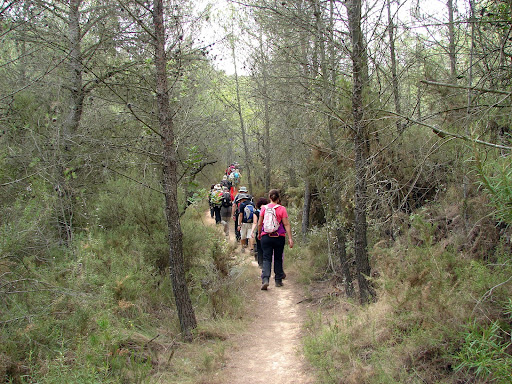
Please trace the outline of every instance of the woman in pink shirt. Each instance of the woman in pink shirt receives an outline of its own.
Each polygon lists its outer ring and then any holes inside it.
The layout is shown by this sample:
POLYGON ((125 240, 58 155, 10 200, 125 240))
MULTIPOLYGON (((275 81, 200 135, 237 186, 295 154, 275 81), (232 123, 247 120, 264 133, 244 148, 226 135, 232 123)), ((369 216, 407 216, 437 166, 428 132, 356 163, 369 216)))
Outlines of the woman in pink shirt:
MULTIPOLYGON (((293 246, 293 242, 291 228, 286 208, 280 205, 280 196, 277 190, 273 189, 269 191, 269 196, 271 203, 262 207, 258 223, 258 238, 260 239, 263 252, 262 281, 262 290, 267 290, 271 273, 272 259, 272 255, 283 255, 286 236, 288 233, 288 242, 291 249, 293 246), (264 224, 266 211, 270 208, 274 208, 276 218, 279 225, 277 230, 269 233, 265 232, 264 224)), ((285 275, 283 269, 283 258, 279 256, 274 258, 274 274, 276 287, 284 286, 282 281, 285 275)))

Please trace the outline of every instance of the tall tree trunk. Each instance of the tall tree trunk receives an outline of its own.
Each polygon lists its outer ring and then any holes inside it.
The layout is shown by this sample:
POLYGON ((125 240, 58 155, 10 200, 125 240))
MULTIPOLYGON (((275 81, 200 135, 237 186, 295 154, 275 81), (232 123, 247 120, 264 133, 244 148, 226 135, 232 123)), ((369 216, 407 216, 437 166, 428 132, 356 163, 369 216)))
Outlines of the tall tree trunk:
MULTIPOLYGON (((303 208, 301 228, 303 239, 306 240, 309 231, 310 221, 311 199, 311 168, 308 161, 303 169, 304 188, 303 208)), ((302 60, 302 70, 305 83, 309 85, 311 77, 311 73, 317 68, 312 69, 308 64, 309 60, 308 58, 310 46, 309 41, 309 35, 304 31, 300 31, 300 43, 302 60)), ((303 97, 307 105, 311 98, 311 89, 309 86, 305 86, 303 97)), ((310 114, 305 114, 303 121, 306 126, 313 126, 312 118, 310 114)), ((307 16, 302 7, 298 8, 301 11, 300 16, 306 18, 307 16)), ((310 134, 304 138, 305 141, 312 142, 312 138, 310 134)), ((313 60, 315 60, 316 55, 313 53, 313 60)))
POLYGON ((265 168, 264 183, 264 189, 267 193, 271 187, 271 146, 272 144, 270 138, 270 110, 268 94, 268 79, 267 56, 264 50, 262 34, 260 32, 260 45, 261 59, 263 83, 264 112, 264 164, 265 168))
POLYGON ((71 164, 75 155, 74 147, 75 137, 79 129, 82 116, 85 94, 83 83, 83 74, 82 51, 81 43, 82 35, 80 21, 80 8, 82 4, 82 0, 69 0, 68 21, 68 34, 67 38, 69 46, 68 62, 69 74, 70 102, 68 111, 62 126, 62 130, 59 134, 60 148, 55 171, 56 189, 58 196, 57 218, 61 239, 69 245, 73 239, 73 222, 75 198, 75 194, 72 175, 74 171, 71 164))
MULTIPOLYGON (((397 73, 397 68, 395 47, 394 30, 394 26, 393 19, 391 11, 391 0, 387 0, 388 20, 388 31, 390 47, 391 68, 392 80, 392 84, 395 107, 395 110, 400 116, 401 112, 401 106, 399 89, 399 85, 397 73)), ((402 123, 397 119, 397 132, 399 135, 402 131, 402 123)))
MULTIPOLYGON (((327 126, 330 142, 330 149, 333 154, 338 154, 338 148, 335 133, 336 120, 333 117, 333 111, 338 111, 338 105, 334 90, 336 82, 336 52, 333 45, 334 37, 334 0, 329 0, 329 28, 326 28, 324 20, 321 15, 321 9, 319 4, 315 1, 316 7, 315 12, 317 19, 318 38, 319 42, 321 58, 321 64, 324 87, 324 91, 323 100, 327 110, 327 126)), ((340 218, 332 212, 328 212, 328 216, 329 220, 334 227, 339 229, 334 232, 336 246, 334 247, 333 251, 341 263, 341 267, 347 266, 346 255, 346 241, 344 229, 342 229, 342 223, 346 217, 344 212, 341 214, 345 217, 340 218)), ((334 165, 332 199, 334 202, 334 207, 342 207, 341 197, 342 185, 342 169, 334 165)), ((352 275, 349 268, 344 270, 344 284, 347 295, 352 295, 353 287, 352 275)))
MULTIPOLYGON (((422 88, 420 84, 417 84, 416 103, 416 117, 420 122, 422 119, 422 88)), ((418 36, 416 39, 416 49, 415 53, 416 61, 418 62, 418 66, 419 68, 424 67, 425 60, 424 59, 421 46, 422 46, 421 41, 421 40, 418 36)))
MULTIPOLYGON (((470 53, 469 59, 468 78, 467 105, 465 131, 466 136, 470 137, 470 128, 469 130, 471 115, 471 110, 473 94, 471 89, 473 80, 473 66, 475 42, 475 29, 474 6, 474 0, 469 0, 470 10, 470 18, 469 16, 471 30, 470 53)), ((463 215, 466 234, 469 230, 468 203, 469 186, 470 180, 469 182, 468 170, 465 162, 464 161, 463 190, 463 215)))
POLYGON ((83 106, 85 95, 83 87, 83 70, 81 46, 80 7, 83 0, 70 0, 69 10, 69 38, 70 50, 69 55, 71 74, 71 103, 70 108, 65 125, 65 135, 66 145, 69 145, 69 141, 73 139, 71 136, 77 132, 83 112, 83 106))
POLYGON ((366 217, 367 201, 367 184, 366 180, 367 168, 368 149, 367 127, 363 120, 364 115, 363 106, 363 93, 365 85, 365 70, 364 65, 365 51, 361 27, 361 0, 347 0, 345 4, 347 9, 350 34, 352 45, 352 53, 351 51, 353 84, 352 104, 354 143, 355 185, 354 252, 356 262, 360 302, 365 303, 369 302, 373 295, 373 290, 368 279, 371 273, 367 247, 367 221, 366 217))
POLYGON ((302 228, 301 226, 302 231, 303 239, 306 240, 309 228, 310 217, 311 201, 311 183, 309 179, 309 175, 307 175, 305 179, 304 200, 303 204, 302 221, 302 228))
POLYGON ((354 289, 352 275, 350 268, 350 261, 347 256, 346 247, 346 232, 344 227, 341 225, 335 230, 335 244, 337 256, 338 256, 344 281, 345 292, 348 297, 354 297, 354 289))
POLYGON ((239 117, 241 133, 244 152, 245 158, 246 163, 244 168, 246 171, 248 179, 248 188, 251 193, 253 192, 252 185, 251 170, 252 166, 251 155, 249 150, 244 118, 243 115, 243 111, 241 102, 240 91, 239 78, 237 68, 235 48, 235 45, 233 41, 232 50, 232 54, 234 65, 234 71, 236 91, 237 106, 237 110, 239 117))
POLYGON ((192 330, 198 326, 186 282, 184 266, 182 243, 182 233, 179 219, 177 189, 177 157, 174 136, 172 116, 170 112, 166 63, 164 14, 163 5, 163 0, 154 0, 153 19, 155 34, 155 59, 158 118, 160 126, 163 156, 163 185, 166 206, 165 210, 168 228, 168 237, 170 249, 170 274, 177 310, 182 332, 186 340, 192 340, 192 330))
POLYGON ((451 82, 456 83, 457 76, 456 65, 456 51, 455 38, 454 17, 454 13, 453 0, 447 0, 447 7, 449 20, 448 27, 448 34, 449 44, 448 51, 449 49, 450 69, 450 77, 451 82))

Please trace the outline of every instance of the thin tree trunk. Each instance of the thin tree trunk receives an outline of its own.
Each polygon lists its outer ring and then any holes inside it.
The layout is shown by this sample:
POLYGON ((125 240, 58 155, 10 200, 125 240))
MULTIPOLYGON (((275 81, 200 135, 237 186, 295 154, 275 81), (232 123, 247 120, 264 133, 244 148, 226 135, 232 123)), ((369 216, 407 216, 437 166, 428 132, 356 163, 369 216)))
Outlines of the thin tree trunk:
POLYGON ((69 25, 69 37, 70 51, 69 55, 71 74, 71 105, 64 128, 66 146, 69 146, 72 139, 72 135, 78 131, 83 111, 83 105, 85 97, 85 92, 83 88, 83 70, 81 46, 80 8, 82 0, 71 0, 69 7, 70 10, 68 23, 69 25))
POLYGON ((351 54, 353 71, 353 84, 352 105, 354 142, 355 186, 354 251, 356 264, 359 289, 360 303, 368 303, 373 295, 373 290, 368 279, 371 273, 367 247, 367 221, 366 217, 367 201, 367 184, 366 180, 368 148, 367 127, 363 120, 363 93, 365 85, 365 71, 364 64, 365 52, 361 27, 361 0, 348 0, 345 4, 347 8, 349 27, 352 44, 352 50, 351 54))
POLYGON ((270 138, 270 110, 268 94, 268 81, 267 58, 263 48, 263 39, 260 32, 260 47, 262 68, 263 84, 264 112, 264 164, 265 168, 264 181, 264 189, 267 193, 271 187, 271 146, 272 144, 270 138))
MULTIPOLYGON (((399 85, 397 73, 397 68, 395 46, 394 31, 394 27, 393 20, 391 12, 391 0, 387 0, 388 20, 388 30, 390 47, 391 65, 392 82, 393 92, 395 107, 395 111, 399 114, 401 114, 401 106, 399 89, 399 85)), ((402 131, 402 123, 398 119, 396 123, 397 127, 397 132, 399 135, 402 131)))
POLYGON ((449 50, 450 68, 450 75, 452 83, 456 83, 457 76, 456 65, 456 51, 455 38, 454 17, 454 13, 453 0, 447 0, 447 7, 449 20, 448 27, 449 50))
POLYGON ((182 246, 182 233, 179 219, 177 189, 177 157, 174 138, 172 115, 170 114, 165 47, 165 33, 163 0, 154 0, 153 19, 155 34, 155 59, 158 118, 160 126, 163 149, 163 185, 166 207, 165 211, 168 227, 168 237, 170 249, 170 274, 177 310, 182 332, 186 340, 192 340, 192 330, 198 326, 186 282, 182 246))
MULTIPOLYGON (((470 136, 470 132, 469 128, 471 116, 472 94, 473 69, 474 49, 475 44, 474 41, 475 34, 474 5, 473 0, 469 0, 470 10, 470 18, 471 32, 470 51, 468 75, 467 105, 466 121, 465 128, 465 134, 468 138, 470 136)), ((466 233, 469 231, 468 205, 469 183, 468 170, 464 162, 463 189, 463 215, 466 233)))
POLYGON ((248 179, 248 187, 250 192, 254 191, 252 190, 252 182, 251 173, 252 163, 249 149, 247 139, 245 124, 243 116, 243 112, 241 103, 240 90, 239 79, 237 69, 235 47, 233 42, 232 49, 232 53, 234 65, 234 71, 236 90, 237 106, 237 110, 239 117, 241 133, 243 146, 245 157, 246 164, 244 169, 246 170, 248 179))
POLYGON ((309 228, 310 217, 311 199, 311 187, 310 183, 309 176, 306 176, 305 180, 304 199, 302 217, 302 228, 301 226, 302 231, 303 239, 306 240, 309 228))
MULTIPOLYGON (((422 88, 418 83, 417 87, 416 102, 416 107, 417 117, 418 121, 421 121, 422 117, 422 107, 421 100, 422 102, 421 94, 422 88)), ((421 45, 421 40, 417 37, 416 44, 416 60, 422 62, 417 66, 424 66, 424 60, 422 56, 421 45)))
POLYGON ((75 194, 71 176, 73 172, 70 166, 74 156, 74 139, 79 129, 82 116, 85 96, 85 92, 83 88, 83 72, 81 42, 82 35, 80 21, 80 8, 83 0, 70 0, 69 4, 68 21, 68 35, 69 53, 68 58, 70 78, 69 85, 71 92, 70 99, 69 110, 62 126, 59 156, 57 160, 55 177, 57 185, 56 189, 58 196, 59 207, 57 207, 57 216, 59 229, 61 238, 69 245, 73 240, 73 223, 75 194))
POLYGON ((350 261, 347 256, 346 249, 346 234, 345 229, 340 225, 335 232, 335 236, 336 252, 339 259, 342 273, 344 281, 345 292, 348 297, 354 297, 354 289, 351 271, 350 270, 350 261))
MULTIPOLYGON (((304 178, 304 192, 303 207, 301 228, 303 239, 306 240, 309 231, 310 221, 311 199, 311 183, 310 176, 311 170, 308 162, 307 161, 303 171, 304 173, 303 180, 304 178)), ((309 37, 303 30, 300 34, 301 51, 302 59, 302 69, 305 83, 309 84, 312 72, 317 70, 316 68, 312 69, 308 64, 309 60, 308 59, 310 46, 309 41, 309 37)), ((304 98, 307 104, 311 98, 311 90, 309 86, 305 86, 304 89, 304 98)), ((310 114, 306 114, 304 121, 304 125, 311 126, 313 125, 310 114)), ((312 137, 306 137, 305 141, 311 141, 312 137)), ((316 54, 313 54, 313 60, 315 60, 316 54)), ((307 16, 301 13, 302 18, 307 16)), ((304 11, 301 7, 300 11, 304 11)))

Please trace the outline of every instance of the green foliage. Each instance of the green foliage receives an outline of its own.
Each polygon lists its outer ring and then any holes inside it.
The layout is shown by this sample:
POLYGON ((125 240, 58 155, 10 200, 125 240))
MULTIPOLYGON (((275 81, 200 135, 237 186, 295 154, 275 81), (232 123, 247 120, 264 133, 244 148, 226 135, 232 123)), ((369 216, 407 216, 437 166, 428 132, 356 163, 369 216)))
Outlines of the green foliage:
POLYGON ((481 382, 508 382, 511 368, 510 346, 510 286, 506 284, 512 272, 507 247, 498 248, 495 255, 486 257, 496 261, 492 266, 476 259, 461 256, 459 250, 450 243, 453 239, 439 240, 438 228, 428 219, 426 209, 410 216, 410 231, 415 236, 405 235, 390 248, 381 243, 376 245, 371 252, 376 277, 374 282, 379 300, 366 307, 353 307, 344 297, 337 302, 329 301, 329 307, 335 306, 333 315, 328 315, 329 308, 322 309, 323 315, 310 315, 304 347, 306 355, 319 373, 321 383, 395 383, 418 382, 418 377, 427 382, 452 382, 457 379, 464 380, 476 377, 481 382), (496 303, 508 303, 504 309, 497 310, 496 303))
MULTIPOLYGON (((14 382, 22 377, 27 382, 66 383, 87 383, 152 382, 151 377, 168 368, 165 364, 176 350, 175 339, 179 339, 179 323, 175 312, 173 292, 166 265, 169 257, 167 230, 163 216, 163 200, 162 195, 125 180, 111 180, 92 205, 93 210, 87 230, 75 236, 75 241, 67 248, 51 244, 43 235, 48 232, 50 208, 45 200, 23 199, 8 212, 11 219, 2 223, 0 270, 1 304, 0 319, 0 377, 14 382)), ((205 323, 210 319, 229 322, 243 315, 244 283, 247 277, 244 269, 235 269, 229 256, 233 249, 226 243, 219 229, 201 222, 206 210, 198 201, 182 218, 184 253, 190 290, 196 310, 205 323)), ((219 345, 202 356, 198 353, 182 358, 192 362, 188 366, 175 356, 177 366, 196 367, 181 373, 179 377, 207 374, 220 363, 223 349, 220 336, 219 345)), ((200 338, 196 348, 201 349, 200 338)))
POLYGON ((475 165, 480 181, 481 186, 485 189, 489 196, 492 203, 496 209, 495 213, 498 218, 507 224, 512 224, 512 160, 510 156, 482 159, 482 153, 475 149, 475 165))
POLYGON ((310 265, 308 265, 301 269, 302 279, 306 281, 309 280, 316 280, 325 275, 329 268, 329 256, 328 252, 329 248, 328 241, 328 228, 314 228, 308 236, 308 241, 307 250, 310 257, 305 260, 310 265))
POLYGON ((305 326, 308 333, 304 341, 304 352, 307 358, 317 370, 319 377, 321 383, 326 383, 335 384, 339 382, 339 372, 335 372, 340 366, 353 360, 351 355, 353 351, 352 344, 348 333, 343 332, 343 328, 350 324, 350 319, 347 319, 347 323, 341 323, 336 319, 331 322, 327 322, 320 314, 314 314, 310 313, 309 318, 305 326))
POLYGON ((508 306, 508 313, 509 317, 507 322, 495 321, 488 325, 484 326, 477 324, 470 326, 464 334, 464 341, 460 350, 456 355, 456 359, 459 363, 455 370, 459 371, 473 372, 477 377, 493 383, 505 384, 510 382, 510 372, 512 372, 512 355, 509 353, 511 344, 510 335, 512 330, 510 325, 512 304, 512 300, 509 299, 508 306))

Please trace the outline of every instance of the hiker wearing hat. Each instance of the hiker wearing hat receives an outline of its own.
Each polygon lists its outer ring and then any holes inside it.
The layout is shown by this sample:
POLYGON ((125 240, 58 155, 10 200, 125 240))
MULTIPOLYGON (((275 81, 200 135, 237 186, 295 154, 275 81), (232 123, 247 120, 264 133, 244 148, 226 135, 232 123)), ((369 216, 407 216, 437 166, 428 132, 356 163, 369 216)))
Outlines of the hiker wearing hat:
POLYGON ((229 191, 228 187, 224 186, 222 189, 222 194, 220 214, 221 216, 221 223, 223 226, 225 235, 229 240, 229 223, 231 219, 232 209, 232 202, 231 195, 229 191))
POLYGON ((216 184, 211 194, 211 203, 213 207, 216 225, 221 223, 221 217, 222 195, 222 190, 220 184, 216 184))
POLYGON ((256 219, 254 203, 250 200, 251 196, 248 194, 241 194, 240 199, 238 221, 238 229, 241 234, 241 238, 242 252, 245 252, 245 250, 249 245, 253 250, 253 228, 256 223, 255 217, 256 219))
POLYGON ((212 201, 212 198, 214 190, 215 185, 213 184, 210 189, 209 193, 208 194, 208 201, 210 210, 210 214, 211 218, 214 218, 214 209, 212 201))
POLYGON ((241 235, 239 229, 239 224, 238 220, 240 211, 239 212, 240 201, 241 197, 245 195, 248 200, 252 200, 252 197, 248 192, 247 188, 245 186, 241 186, 239 192, 235 197, 233 201, 232 212, 232 216, 234 221, 235 227, 235 232, 237 241, 240 241, 241 237, 241 235))
POLYGON ((228 190, 232 187, 232 183, 229 179, 228 181, 228 176, 224 175, 222 180, 221 183, 220 182, 222 188, 227 187, 228 189, 228 190))

